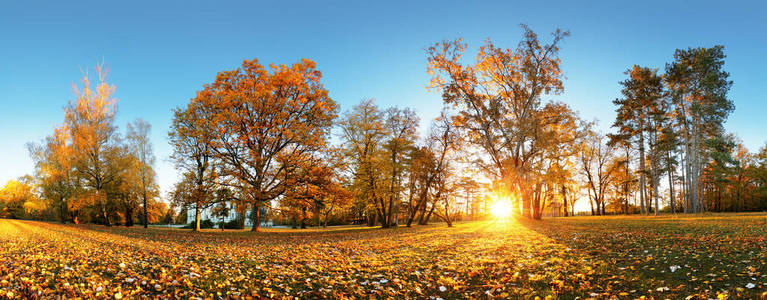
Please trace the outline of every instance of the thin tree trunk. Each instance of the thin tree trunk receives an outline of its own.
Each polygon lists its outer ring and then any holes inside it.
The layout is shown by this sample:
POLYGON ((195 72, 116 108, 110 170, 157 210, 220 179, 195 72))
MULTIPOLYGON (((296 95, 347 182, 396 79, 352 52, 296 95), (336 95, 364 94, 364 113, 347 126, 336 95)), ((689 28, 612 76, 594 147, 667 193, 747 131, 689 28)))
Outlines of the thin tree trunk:
POLYGON ((148 218, 147 199, 147 194, 145 190, 143 193, 143 208, 144 220, 143 224, 144 228, 148 228, 148 218))
POLYGON ((567 217, 568 217, 568 204, 567 199, 566 188, 564 184, 562 184, 561 187, 561 193, 563 198, 563 202, 564 216, 567 217))
POLYGON ((646 172, 645 163, 644 133, 641 130, 639 134, 640 139, 639 140, 640 164, 639 170, 640 168, 640 202, 641 210, 642 214, 648 214, 648 208, 646 204, 646 189, 645 191, 646 185, 645 176, 646 172))
POLYGON ((670 202, 671 212, 675 214, 676 212, 675 200, 674 191, 674 181, 673 179, 674 175, 673 168, 671 162, 671 157, 670 152, 667 152, 667 165, 669 184, 669 189, 670 199, 669 197, 670 202))
POLYGON ((60 220, 62 224, 65 224, 66 222, 66 204, 64 199, 65 199, 64 197, 60 197, 60 220))

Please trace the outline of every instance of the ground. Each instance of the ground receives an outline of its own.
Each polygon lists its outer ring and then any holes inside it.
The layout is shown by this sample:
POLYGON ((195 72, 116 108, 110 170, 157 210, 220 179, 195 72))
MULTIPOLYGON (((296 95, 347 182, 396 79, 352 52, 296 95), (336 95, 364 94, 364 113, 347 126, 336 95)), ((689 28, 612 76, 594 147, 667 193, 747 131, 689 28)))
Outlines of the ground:
POLYGON ((439 224, 410 228, 381 229, 354 227, 297 230, 274 229, 259 233, 214 230, 198 233, 177 229, 153 229, 75 225, 0 219, 0 298, 30 298, 56 295, 104 298, 134 298, 139 296, 191 298, 279 297, 290 296, 305 298, 492 298, 653 298, 767 298, 767 214, 720 214, 689 217, 593 217, 559 218, 540 221, 497 220, 459 223, 451 229, 439 224))

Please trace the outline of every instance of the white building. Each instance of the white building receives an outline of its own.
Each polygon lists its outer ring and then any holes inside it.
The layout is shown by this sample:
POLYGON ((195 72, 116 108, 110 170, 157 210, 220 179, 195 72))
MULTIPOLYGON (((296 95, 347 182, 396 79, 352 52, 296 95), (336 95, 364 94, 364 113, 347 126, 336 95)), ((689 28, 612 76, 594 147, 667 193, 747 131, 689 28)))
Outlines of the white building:
MULTIPOLYGON (((206 208, 201 209, 200 214, 200 221, 209 220, 216 224, 217 229, 222 219, 222 218, 213 214, 215 206, 211 206, 206 208)), ((233 207, 229 207, 229 212, 227 216, 222 220, 226 223, 239 218, 239 214, 233 207)), ((195 209, 193 206, 187 210, 187 223, 194 221, 195 217, 195 209)), ((274 223, 270 220, 266 220, 265 215, 262 211, 261 218, 261 227, 272 227, 274 223)), ((245 218, 245 227, 247 228, 252 227, 252 222, 251 218, 245 218)))

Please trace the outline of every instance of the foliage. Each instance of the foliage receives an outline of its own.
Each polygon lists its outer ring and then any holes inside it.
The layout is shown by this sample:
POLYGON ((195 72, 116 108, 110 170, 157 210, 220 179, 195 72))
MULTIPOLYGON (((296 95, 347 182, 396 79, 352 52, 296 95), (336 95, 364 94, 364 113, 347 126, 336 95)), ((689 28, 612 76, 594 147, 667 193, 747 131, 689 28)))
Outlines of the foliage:
POLYGON ((24 219, 35 218, 40 218, 45 216, 45 211, 49 206, 44 199, 40 199, 34 191, 35 187, 31 177, 27 176, 14 180, 9 180, 0 190, 0 218, 24 219))
POLYGON ((197 117, 192 119, 192 138, 195 134, 206 135, 201 141, 217 161, 221 174, 233 182, 227 184, 237 187, 243 199, 251 205, 255 221, 252 230, 257 231, 260 224, 260 208, 276 200, 290 190, 294 182, 301 180, 301 169, 309 167, 314 154, 325 147, 332 121, 336 115, 337 105, 328 95, 321 82, 321 72, 316 69, 316 64, 306 58, 291 66, 273 65, 266 69, 256 59, 243 61, 241 68, 219 73, 214 83, 206 85, 189 106, 197 117))
MULTIPOLYGON (((533 199, 538 197, 539 186, 535 186, 536 179, 533 172, 535 161, 541 157, 543 148, 558 146, 554 143, 546 144, 546 139, 538 137, 541 130, 559 129, 557 122, 567 117, 568 109, 558 109, 565 104, 544 101, 541 96, 563 93, 563 73, 558 55, 560 41, 570 33, 558 29, 554 32, 552 41, 548 44, 540 43, 536 34, 523 24, 524 36, 516 49, 505 49, 497 47, 489 39, 479 50, 474 64, 462 64, 461 59, 467 47, 460 39, 438 43, 427 49, 429 72, 432 76, 430 87, 441 91, 445 103, 458 111, 455 122, 465 133, 468 141, 483 152, 476 164, 493 180, 502 182, 507 192, 521 194, 523 215, 539 217, 536 213, 531 212, 533 199)), ((561 128, 567 130, 575 128, 561 128)))

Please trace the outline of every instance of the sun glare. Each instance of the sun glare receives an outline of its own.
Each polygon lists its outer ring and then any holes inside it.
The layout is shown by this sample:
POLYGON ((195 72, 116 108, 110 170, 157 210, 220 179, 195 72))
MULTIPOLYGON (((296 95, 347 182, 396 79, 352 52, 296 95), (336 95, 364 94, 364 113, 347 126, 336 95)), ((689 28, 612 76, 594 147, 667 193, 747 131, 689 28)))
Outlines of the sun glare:
POLYGON ((512 208, 509 202, 509 201, 502 200, 498 200, 493 204, 491 208, 491 212, 496 218, 500 219, 504 219, 510 217, 512 212, 512 208))

